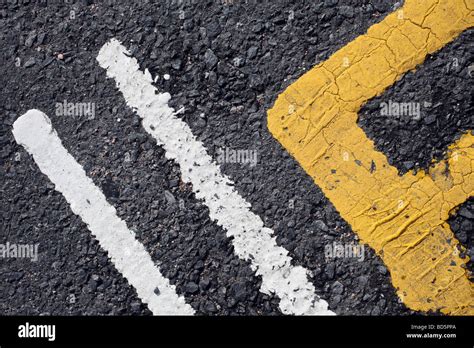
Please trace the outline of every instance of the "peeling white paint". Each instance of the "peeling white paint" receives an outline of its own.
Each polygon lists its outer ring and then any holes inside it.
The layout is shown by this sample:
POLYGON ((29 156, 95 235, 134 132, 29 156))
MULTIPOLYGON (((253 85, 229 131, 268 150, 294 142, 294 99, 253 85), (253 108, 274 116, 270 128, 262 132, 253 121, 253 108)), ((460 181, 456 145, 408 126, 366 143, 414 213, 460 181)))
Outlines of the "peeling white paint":
POLYGON ((40 170, 49 177, 58 192, 62 193, 74 213, 81 217, 116 267, 136 290, 138 295, 155 315, 190 315, 195 313, 190 305, 186 304, 183 297, 179 297, 175 291, 175 286, 171 285, 167 279, 163 277, 142 244, 136 240, 134 232, 128 229, 125 222, 117 216, 115 208, 109 204, 101 191, 86 174, 84 170, 67 151, 62 144, 48 117, 39 110, 31 110, 17 119, 13 126, 13 133, 16 141, 26 149, 33 157, 40 170))
POLYGON ((175 116, 174 110, 168 106, 170 93, 159 93, 153 85, 151 75, 140 71, 138 63, 117 40, 113 39, 102 47, 97 58, 98 62, 107 72, 107 77, 114 78, 128 105, 135 110, 142 119, 143 126, 165 150, 167 158, 175 160, 181 167, 183 181, 191 183, 197 198, 202 199, 209 209, 210 217, 226 230, 229 237, 233 237, 232 242, 238 258, 249 261, 253 270, 262 277, 261 292, 268 294, 275 293, 280 299, 280 309, 284 314, 333 315, 332 311, 328 310, 327 302, 316 296, 314 286, 308 280, 308 271, 300 266, 292 266, 288 251, 278 245, 271 229, 264 227, 262 220, 250 211, 250 204, 241 197, 233 188, 233 183, 221 172, 219 167, 207 153, 202 143, 195 138, 187 124, 175 116))

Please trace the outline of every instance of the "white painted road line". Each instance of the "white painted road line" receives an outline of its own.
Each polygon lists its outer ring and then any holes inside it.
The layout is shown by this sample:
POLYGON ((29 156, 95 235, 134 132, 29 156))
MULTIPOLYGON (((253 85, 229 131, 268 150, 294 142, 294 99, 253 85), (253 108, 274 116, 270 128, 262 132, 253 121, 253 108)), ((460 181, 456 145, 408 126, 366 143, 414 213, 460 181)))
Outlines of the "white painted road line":
POLYGON ((63 146, 48 117, 39 110, 31 110, 16 120, 13 126, 13 133, 16 141, 26 149, 33 157, 39 168, 55 185, 56 190, 62 194, 70 205, 73 212, 79 216, 87 225, 102 247, 108 254, 115 266, 136 290, 138 295, 141 299, 155 315, 190 315, 195 313, 192 307, 186 304, 183 297, 178 297, 174 286, 169 284, 169 280, 162 276, 142 244, 135 239, 135 234, 127 228, 126 223, 117 216, 115 208, 108 203, 104 195, 86 174, 84 170, 67 151, 63 146))
POLYGON ((154 137, 159 145, 164 147, 167 158, 175 160, 180 166, 182 174, 182 180, 192 184, 197 198, 202 199, 209 209, 211 217, 226 230, 229 237, 234 237, 232 241, 237 257, 251 262, 252 269, 262 276, 261 291, 266 294, 275 293, 280 299, 280 309, 284 314, 309 315, 334 315, 329 309, 327 302, 317 297, 313 284, 308 281, 307 270, 300 266, 292 266, 290 257, 287 250, 277 245, 272 229, 264 227, 262 219, 250 211, 250 204, 241 197, 232 187, 232 181, 222 174, 219 167, 207 153, 205 147, 195 138, 187 124, 175 116, 174 110, 168 106, 169 93, 159 93, 152 83, 152 77, 148 71, 141 72, 136 60, 117 40, 113 39, 102 47, 97 58, 98 62, 107 72, 108 77, 114 78, 128 105, 137 112, 146 131, 154 137))

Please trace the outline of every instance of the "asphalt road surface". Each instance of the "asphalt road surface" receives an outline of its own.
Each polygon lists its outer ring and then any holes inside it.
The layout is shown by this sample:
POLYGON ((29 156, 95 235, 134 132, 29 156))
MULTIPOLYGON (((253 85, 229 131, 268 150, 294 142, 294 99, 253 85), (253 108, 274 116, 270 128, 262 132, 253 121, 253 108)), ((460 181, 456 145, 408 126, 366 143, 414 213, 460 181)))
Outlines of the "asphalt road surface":
MULTIPOLYGON (((192 133, 232 184, 233 191, 249 203, 248 209, 275 237, 275 248, 288 251, 289 269, 307 269, 309 287, 313 287, 316 300, 328 302, 328 310, 338 315, 405 315, 418 312, 406 306, 392 283, 390 271, 371 247, 365 244, 361 255, 327 256, 328 246, 359 246, 359 238, 301 166, 272 135, 267 126, 267 112, 274 104, 277 97, 303 74, 364 33, 368 28, 403 6, 402 2, 376 0, 274 1, 112 1, 98 2, 85 0, 71 3, 12 0, 0 4, 0 243, 38 245, 38 261, 11 256, 0 259, 0 315, 150 315, 154 313, 117 266, 72 206, 12 133, 14 121, 33 108, 46 114, 66 150, 105 196, 107 202, 144 247, 154 265, 196 315, 286 315, 279 291, 264 291, 267 277, 273 276, 243 251, 248 243, 228 233, 243 220, 242 216, 222 215, 204 199, 195 181, 184 179, 179 155, 174 156, 143 126, 139 108, 134 108, 113 78, 98 60, 99 51, 113 38, 123 45, 142 71, 148 70, 158 92, 171 94, 168 103, 192 133), (73 107, 85 102, 88 113, 73 107), (232 160, 237 151, 246 159, 232 160)), ((358 124, 399 173, 427 171, 432 162, 442 160, 449 145, 474 128, 474 111, 472 101, 473 29, 469 29, 426 59, 424 63, 361 107, 358 124), (414 117, 380 115, 381 103, 406 102, 420 108, 414 117)), ((474 202, 471 198, 454 211, 448 223, 462 246, 461 255, 473 255, 474 202)), ((161 123, 156 125, 169 140, 182 138, 161 123)), ((219 199, 217 192, 209 192, 209 199, 219 199)))

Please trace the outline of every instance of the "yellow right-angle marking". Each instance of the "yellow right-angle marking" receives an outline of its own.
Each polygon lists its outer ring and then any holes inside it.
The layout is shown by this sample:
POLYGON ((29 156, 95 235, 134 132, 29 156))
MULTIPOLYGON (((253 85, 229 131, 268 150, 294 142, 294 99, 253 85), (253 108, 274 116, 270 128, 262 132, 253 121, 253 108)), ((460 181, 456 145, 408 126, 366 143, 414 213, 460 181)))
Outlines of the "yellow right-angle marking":
POLYGON ((357 125, 357 112, 366 101, 380 94, 404 74, 423 62, 427 55, 438 50, 474 24, 474 0, 406 0, 403 8, 389 15, 362 35, 305 74, 280 95, 272 109, 268 111, 268 125, 271 132, 296 159, 330 200, 342 216, 365 243, 369 244, 381 257, 390 271, 393 283, 399 296, 408 307, 422 311, 437 310, 449 314, 474 314, 474 288, 463 268, 467 259, 461 259, 457 251, 457 241, 446 221, 454 209, 474 193, 474 137, 469 131, 449 148, 446 160, 436 164, 426 173, 399 175, 395 167, 390 166, 384 154, 375 150, 373 143, 357 125))

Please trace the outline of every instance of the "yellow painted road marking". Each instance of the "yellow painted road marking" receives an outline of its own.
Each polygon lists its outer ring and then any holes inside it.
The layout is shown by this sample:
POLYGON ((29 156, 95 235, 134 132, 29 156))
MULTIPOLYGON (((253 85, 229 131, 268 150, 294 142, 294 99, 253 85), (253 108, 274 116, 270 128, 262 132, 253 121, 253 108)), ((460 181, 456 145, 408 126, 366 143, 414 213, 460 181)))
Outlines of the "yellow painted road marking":
POLYGON ((409 308, 422 311, 437 310, 449 314, 474 314, 474 288, 463 267, 467 260, 459 258, 456 247, 458 243, 446 221, 452 211, 474 193, 474 136, 468 132, 449 148, 446 160, 437 164, 427 173, 407 174, 400 177, 395 167, 390 166, 384 154, 375 150, 373 143, 357 125, 357 113, 366 101, 380 94, 407 72, 423 62, 427 55, 440 49, 468 28, 474 26, 474 0, 406 0, 403 8, 389 15, 381 22, 371 27, 366 34, 359 37, 302 76, 279 96, 273 108, 268 111, 268 126, 273 135, 297 160, 334 205, 341 215, 352 227, 363 243, 367 243, 381 256, 391 273, 392 281, 399 296, 409 308))

